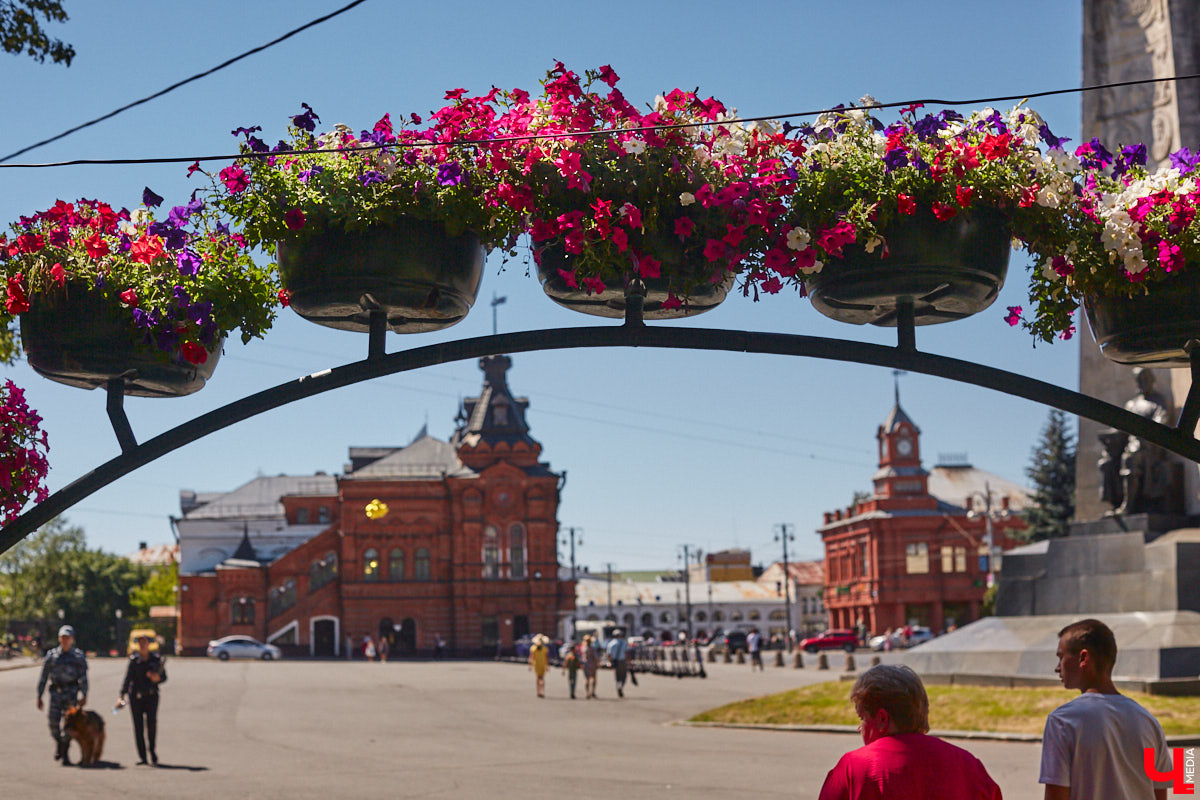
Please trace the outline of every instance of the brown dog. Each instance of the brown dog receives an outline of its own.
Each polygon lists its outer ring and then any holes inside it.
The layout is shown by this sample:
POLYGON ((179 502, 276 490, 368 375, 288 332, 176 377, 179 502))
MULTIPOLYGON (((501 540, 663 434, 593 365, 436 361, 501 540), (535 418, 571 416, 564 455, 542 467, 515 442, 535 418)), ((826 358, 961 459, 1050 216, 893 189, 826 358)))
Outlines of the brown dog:
POLYGON ((73 706, 64 713, 65 729, 69 736, 78 742, 82 750, 80 765, 93 765, 100 759, 105 739, 104 720, 96 711, 86 711, 78 706, 73 706))

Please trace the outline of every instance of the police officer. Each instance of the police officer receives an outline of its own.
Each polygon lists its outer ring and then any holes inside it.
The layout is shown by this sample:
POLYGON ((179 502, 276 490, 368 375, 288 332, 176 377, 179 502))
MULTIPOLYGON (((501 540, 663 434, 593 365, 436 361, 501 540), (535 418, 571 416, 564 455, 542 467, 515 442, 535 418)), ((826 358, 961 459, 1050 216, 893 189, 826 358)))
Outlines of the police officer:
POLYGON ((167 680, 164 663, 158 652, 151 652, 149 635, 140 635, 138 639, 138 651, 130 656, 117 707, 124 707, 128 701, 131 707, 135 738, 140 764, 147 764, 147 740, 149 747, 149 755, 152 762, 157 765, 156 744, 157 713, 159 697, 159 685, 167 680), (143 729, 146 735, 144 740, 143 729))
POLYGON ((68 752, 69 738, 61 726, 63 713, 70 707, 75 705, 84 706, 88 691, 87 666, 83 652, 73 646, 75 633, 72 626, 64 625, 58 630, 59 646, 50 650, 46 655, 37 688, 37 710, 43 710, 43 693, 49 680, 50 687, 50 705, 48 715, 49 730, 57 745, 55 759, 61 761, 62 765, 69 766, 68 752))

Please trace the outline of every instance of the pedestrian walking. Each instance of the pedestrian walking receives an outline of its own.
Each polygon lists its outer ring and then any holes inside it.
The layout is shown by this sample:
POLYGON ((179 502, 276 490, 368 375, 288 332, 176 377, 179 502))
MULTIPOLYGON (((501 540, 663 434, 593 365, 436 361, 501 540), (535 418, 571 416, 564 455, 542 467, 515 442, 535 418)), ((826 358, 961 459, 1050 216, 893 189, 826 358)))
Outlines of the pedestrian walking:
POLYGON ((570 644, 563 657, 562 666, 563 673, 567 676, 570 696, 571 699, 576 699, 576 693, 577 675, 581 665, 574 645, 570 644))
POLYGON ((757 627, 753 627, 747 636, 747 647, 750 657, 750 662, 752 671, 757 667, 760 671, 764 669, 761 652, 762 641, 757 627))
POLYGON ((1059 633, 1056 671, 1065 688, 1078 690, 1080 695, 1049 714, 1044 730, 1039 782, 1045 785, 1045 800, 1066 800, 1116 798, 1124 800, 1165 800, 1170 781, 1153 781, 1144 770, 1143 752, 1153 747, 1155 767, 1161 775, 1172 771, 1172 757, 1159 722, 1137 702, 1117 692, 1111 677, 1118 652, 1114 634, 1101 620, 1084 619, 1063 628, 1059 633))
POLYGON ((83 652, 74 646, 75 629, 70 625, 62 625, 58 632, 59 646, 52 649, 46 654, 37 687, 37 699, 36 706, 39 711, 44 709, 43 695, 48 682, 50 689, 50 701, 48 713, 49 732, 56 743, 55 759, 60 760, 63 766, 69 766, 68 749, 70 739, 62 727, 62 716, 70 706, 84 707, 88 692, 87 663, 83 652))
POLYGON ((864 746, 845 754, 829 773, 819 794, 819 800, 863 800, 881 798, 900 800, 1001 800, 1001 792, 980 761, 967 751, 929 734, 928 698, 921 680, 913 670, 904 666, 878 665, 863 673, 856 681, 850 695, 861 722, 859 726, 864 746))
POLYGON ((581 666, 584 672, 585 684, 585 699, 596 699, 597 672, 599 664, 599 658, 594 643, 594 637, 590 634, 586 634, 581 642, 581 666))
POLYGON ((623 629, 617 628, 612 632, 613 639, 608 643, 606 651, 611 665, 613 669, 618 697, 623 697, 623 689, 627 676, 627 666, 628 644, 625 638, 623 629))
POLYGON ((893 640, 894 632, 892 628, 888 628, 885 634, 883 645, 883 650, 886 652, 890 652, 893 648, 893 640))
POLYGON ((363 648, 364 655, 368 661, 375 661, 377 654, 376 646, 372 637, 369 635, 365 637, 363 648))
POLYGON ((439 661, 443 657, 445 648, 445 642, 439 633, 435 633, 434 638, 435 642, 434 651, 434 659, 439 661))
POLYGON ((386 662, 387 660, 390 649, 390 644, 387 636, 381 636, 379 641, 378 650, 378 654, 381 662, 386 662))
POLYGON ((540 633, 533 637, 528 659, 529 669, 535 673, 537 694, 538 698, 544 698, 545 682, 545 675, 548 665, 548 637, 540 633))
POLYGON ((117 704, 117 709, 130 705, 134 731, 135 744, 139 757, 139 764, 147 765, 147 753, 152 764, 158 764, 156 749, 157 713, 159 702, 159 686, 167 680, 164 661, 157 652, 150 652, 150 636, 142 635, 137 638, 138 651, 130 656, 117 704))

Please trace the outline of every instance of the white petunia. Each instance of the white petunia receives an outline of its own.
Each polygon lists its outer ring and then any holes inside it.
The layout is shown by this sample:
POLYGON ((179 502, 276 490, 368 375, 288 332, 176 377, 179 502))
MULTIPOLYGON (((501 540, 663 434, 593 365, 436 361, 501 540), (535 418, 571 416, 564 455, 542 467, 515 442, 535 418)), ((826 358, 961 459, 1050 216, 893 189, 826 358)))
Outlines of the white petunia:
POLYGON ((680 193, 680 202, 682 206, 689 206, 695 203, 696 201, 694 194, 687 192, 680 193))
POLYGON ((811 234, 802 227, 797 226, 791 229, 787 234, 787 247, 792 250, 799 251, 806 250, 811 240, 811 234))
POLYGON ((142 208, 138 208, 131 213, 131 220, 134 225, 145 225, 150 221, 151 215, 148 209, 142 208))
POLYGON ((622 147, 627 154, 640 154, 644 152, 646 148, 645 144, 643 141, 636 139, 630 139, 622 142, 622 147))
POLYGON ((823 267, 823 262, 818 260, 808 267, 802 267, 801 270, 804 274, 809 275, 819 273, 823 267))

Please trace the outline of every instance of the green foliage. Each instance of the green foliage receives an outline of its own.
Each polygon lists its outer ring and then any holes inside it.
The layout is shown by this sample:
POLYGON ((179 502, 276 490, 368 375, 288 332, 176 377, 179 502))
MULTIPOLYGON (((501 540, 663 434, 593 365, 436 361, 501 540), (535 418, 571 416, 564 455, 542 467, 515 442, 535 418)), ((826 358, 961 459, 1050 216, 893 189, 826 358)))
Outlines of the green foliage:
POLYGON ((1025 473, 1032 483, 1034 490, 1031 504, 1025 515, 1030 525, 1026 534, 1030 542, 1067 535, 1068 524, 1074 515, 1076 449, 1073 432, 1069 429, 1064 411, 1051 410, 1039 441, 1032 451, 1030 464, 1025 473))
POLYGON ((24 53, 43 64, 48 55, 53 62, 69 66, 76 53, 72 46, 57 39, 52 39, 46 34, 37 16, 44 17, 47 22, 65 22, 69 19, 59 0, 4 0, 0 5, 0 43, 6 52, 16 54, 24 53))
POLYGON ((148 618, 151 606, 171 606, 175 605, 178 576, 178 568, 176 563, 152 568, 144 583, 134 588, 130 594, 130 605, 139 618, 148 618))
POLYGON ((981 616, 992 616, 995 612, 995 605, 998 593, 999 584, 996 583, 986 589, 981 604, 981 616))
POLYGON ((0 556, 0 622, 15 620, 42 623, 46 633, 52 638, 59 623, 58 610, 63 610, 62 621, 75 627, 77 643, 84 649, 109 649, 115 642, 117 609, 128 615, 130 590, 146 581, 146 571, 122 557, 87 548, 84 530, 57 517, 27 539, 0 556))

